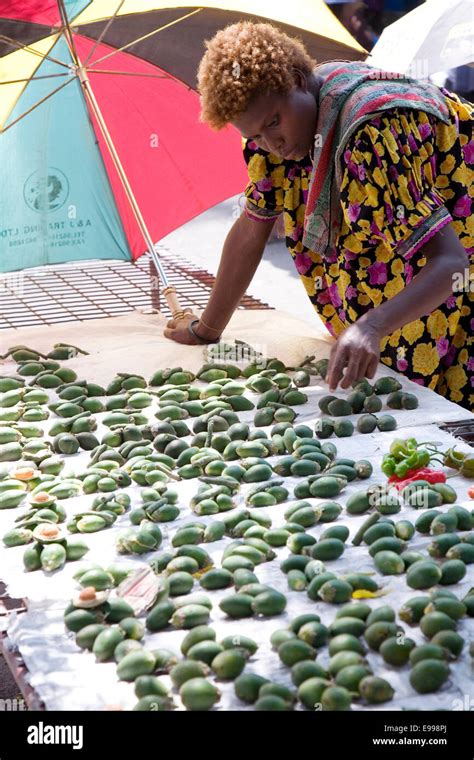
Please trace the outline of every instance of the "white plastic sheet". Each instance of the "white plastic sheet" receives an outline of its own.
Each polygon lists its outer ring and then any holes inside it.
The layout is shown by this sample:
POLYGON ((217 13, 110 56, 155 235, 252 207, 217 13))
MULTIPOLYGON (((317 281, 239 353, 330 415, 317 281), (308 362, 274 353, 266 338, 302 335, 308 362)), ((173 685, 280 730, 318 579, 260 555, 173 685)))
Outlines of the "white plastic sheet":
MULTIPOLYGON (((29 613, 13 616, 8 631, 11 644, 19 648, 30 674, 30 682, 49 710, 102 709, 117 706, 130 710, 136 701, 131 685, 117 681, 114 663, 97 664, 92 654, 81 652, 63 626, 63 609, 78 588, 72 577, 79 563, 68 563, 62 570, 47 576, 41 572, 26 573, 22 567, 23 547, 0 549, 1 575, 12 597, 28 597, 29 613)), ((178 363, 184 349, 163 341, 159 334, 164 321, 159 317, 141 315, 138 323, 127 317, 59 328, 60 335, 52 327, 35 333, 18 335, 10 343, 28 342, 48 350, 56 340, 70 341, 91 350, 91 355, 70 361, 86 379, 108 383, 115 371, 128 370, 148 375, 160 366, 178 363)), ((290 670, 282 664, 268 642, 273 631, 287 626, 291 619, 302 612, 315 611, 326 624, 335 617, 337 606, 310 601, 305 592, 290 592, 278 564, 290 552, 286 548, 276 549, 277 559, 256 567, 258 579, 287 594, 288 604, 284 614, 273 618, 232 621, 219 610, 218 601, 234 590, 208 592, 214 602, 211 620, 218 637, 240 633, 254 638, 260 647, 245 669, 275 681, 291 685, 290 670)), ((406 389, 419 395, 419 409, 411 411, 382 410, 395 415, 400 429, 389 433, 378 432, 333 440, 341 457, 370 459, 375 469, 371 480, 351 482, 337 499, 343 506, 348 496, 372 483, 384 482, 379 465, 393 438, 415 436, 418 440, 439 442, 444 449, 459 442, 430 422, 466 419, 471 415, 465 410, 397 375, 406 389)), ((375 709, 457 709, 474 697, 471 662, 467 652, 469 641, 474 638, 474 621, 468 617, 459 623, 458 632, 466 638, 465 652, 452 667, 450 679, 438 694, 419 697, 409 684, 409 667, 398 669, 386 666, 379 654, 369 651, 368 658, 376 674, 386 677, 395 689, 395 700, 375 709)), ((309 352, 327 357, 331 345, 312 336, 300 338, 308 326, 274 312, 251 313, 240 312, 238 329, 231 335, 261 345, 272 319, 279 318, 280 333, 273 331, 268 356, 278 355, 288 363, 297 363, 309 352)), ((397 610, 407 598, 418 594, 406 586, 405 577, 379 577, 365 546, 353 547, 350 541, 366 516, 351 517, 344 510, 337 522, 351 528, 346 551, 340 559, 326 564, 335 574, 357 570, 372 572, 388 594, 369 602, 373 608, 389 603, 397 610)), ((116 535, 130 524, 126 513, 110 529, 85 537, 91 549, 84 559, 104 566, 117 560, 135 565, 150 558, 117 556, 115 549, 116 535)), ((178 483, 180 519, 162 525, 165 550, 179 526, 198 519, 208 523, 220 516, 196 518, 187 505, 198 487, 195 480, 178 483)), ((313 425, 320 415, 317 400, 327 392, 327 385, 313 382, 308 392, 309 403, 297 409, 297 422, 313 425)), ((145 636, 149 648, 167 647, 179 654, 184 631, 167 631, 145 636)), ((217 709, 251 709, 236 699, 232 683, 219 683, 223 695, 217 709)), ((457 503, 472 508, 473 504, 467 497, 468 480, 456 476, 451 482, 459 494, 457 503)), ((273 528, 285 523, 284 513, 291 502, 261 510, 272 517, 273 528)), ((68 457, 65 472, 80 472, 88 464, 88 453, 68 457)), ((0 536, 10 529, 20 509, 0 511, 0 536)), ((64 502, 69 516, 84 509, 93 497, 78 497, 64 502)), ((460 598, 474 585, 474 565, 470 565, 464 581, 453 588, 460 598)), ((217 567, 228 539, 205 545, 217 567)), ((182 360, 183 365, 195 370, 203 361, 201 349, 187 349, 189 361, 182 360)), ((416 534, 409 549, 425 549, 430 539, 416 534)), ((406 634, 420 644, 423 639, 420 630, 405 625, 406 634)), ((141 503, 139 486, 128 487, 133 506, 141 503)), ((395 519, 416 519, 418 512, 405 508, 395 519)), ((318 537, 326 526, 321 524, 307 531, 318 537)), ((248 486, 243 486, 236 500, 242 506, 248 486)), ((395 374, 381 364, 377 376, 395 374)), ((328 662, 327 649, 317 656, 322 665, 328 662)), ((243 421, 252 421, 254 412, 241 414, 243 421)), ((290 490, 299 481, 296 477, 286 480, 290 490)), ((369 709, 362 703, 353 709, 369 709)), ((99 440, 104 429, 99 421, 99 440)), ((194 591, 201 590, 196 582, 194 591)))
MULTIPOLYGON (((117 681, 114 663, 96 664, 92 654, 81 652, 74 643, 74 635, 65 633, 63 615, 65 605, 77 587, 71 577, 77 563, 71 563, 45 581, 42 573, 21 574, 18 570, 22 549, 8 549, 8 565, 4 568, 10 591, 16 596, 27 591, 31 601, 29 613, 16 616, 9 630, 10 639, 19 648, 31 675, 30 681, 49 709, 104 709, 117 705, 130 710, 135 702, 132 686, 117 681)), ((234 634, 249 635, 257 641, 259 649, 247 666, 247 670, 291 686, 290 672, 271 648, 269 638, 273 630, 286 627, 292 618, 304 612, 313 611, 320 615, 323 623, 329 624, 336 614, 337 606, 309 600, 305 592, 289 592, 285 577, 279 568, 280 560, 289 554, 288 548, 277 549, 277 560, 257 566, 256 573, 259 580, 287 594, 288 604, 285 614, 266 619, 229 620, 219 609, 218 602, 233 589, 208 592, 214 602, 211 623, 217 631, 217 639, 234 634)), ((449 681, 438 694, 420 697, 409 685, 409 667, 395 668, 386 665, 377 653, 369 651, 368 659, 375 673, 389 680, 396 692, 394 700, 376 709, 458 709, 474 697, 471 662, 467 651, 470 640, 474 639, 474 620, 466 618, 459 622, 458 631, 467 641, 464 653, 452 667, 449 681)), ((405 576, 382 576, 377 573, 365 546, 353 547, 350 541, 366 516, 350 517, 344 511, 337 522, 351 528, 346 551, 339 560, 326 564, 336 574, 353 571, 372 572, 387 595, 368 601, 373 608, 388 604, 398 609, 406 599, 419 594, 406 585, 405 576)), ((339 451, 344 456, 369 458, 374 464, 374 476, 368 481, 355 481, 348 486, 338 499, 342 505, 349 495, 373 482, 380 482, 379 464, 396 432, 374 435, 357 436, 339 441, 339 451)), ((103 565, 116 558, 113 544, 116 533, 129 521, 125 514, 118 526, 86 538, 92 547, 87 558, 103 565)), ((167 631, 146 635, 146 646, 171 648, 179 656, 184 631, 167 631)), ((454 443, 452 437, 432 425, 403 431, 424 440, 436 440, 447 446, 454 443)), ((232 684, 219 683, 223 695, 217 709, 250 709, 235 698, 232 684)), ((178 527, 197 518, 184 507, 180 519, 164 526, 164 548, 178 527)), ((468 481, 459 476, 450 481, 459 494, 458 503, 467 506, 472 505, 467 496, 468 481)), ((471 564, 465 579, 453 588, 461 599, 474 584, 474 572, 471 564)), ((271 516, 274 528, 284 523, 285 504, 261 510, 271 516)), ((217 566, 228 538, 205 546, 217 566)), ((425 551, 430 539, 417 533, 410 543, 410 549, 425 551)), ((424 639, 419 629, 402 624, 408 636, 421 644, 424 639)), ((190 496, 196 489, 191 480, 178 486, 183 495, 180 506, 186 503, 185 491, 190 496)), ((410 507, 397 514, 396 519, 416 519, 418 513, 410 507)), ((317 525, 307 531, 318 537, 326 526, 317 525)), ((317 658, 324 665, 329 660, 326 648, 317 658)), ((134 559, 120 558, 120 561, 139 562, 144 558, 134 559)), ((359 704, 353 709, 368 709, 367 705, 359 704)), ((202 517, 203 522, 211 522, 215 517, 202 517)), ((241 500, 250 486, 242 488, 241 500)), ((295 485, 298 479, 289 479, 289 485, 295 485)))

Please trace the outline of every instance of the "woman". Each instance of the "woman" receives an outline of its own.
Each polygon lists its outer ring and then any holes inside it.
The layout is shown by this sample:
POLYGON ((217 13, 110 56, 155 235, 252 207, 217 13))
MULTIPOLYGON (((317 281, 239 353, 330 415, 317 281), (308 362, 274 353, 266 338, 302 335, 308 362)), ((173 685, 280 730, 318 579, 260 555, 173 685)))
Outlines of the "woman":
POLYGON ((245 213, 235 222, 226 240, 213 292, 200 320, 190 314, 181 323, 170 322, 164 334, 180 343, 193 344, 217 341, 253 277, 276 219, 283 213, 287 244, 314 308, 336 340, 331 353, 327 379, 331 390, 367 376, 372 378, 379 361, 471 410, 474 405, 473 306, 474 296, 474 215, 470 209, 474 192, 474 106, 453 94, 429 84, 390 78, 357 62, 333 62, 316 66, 301 44, 269 25, 241 22, 219 32, 209 43, 198 73, 203 120, 217 130, 231 122, 242 134, 250 181, 247 187, 245 213))

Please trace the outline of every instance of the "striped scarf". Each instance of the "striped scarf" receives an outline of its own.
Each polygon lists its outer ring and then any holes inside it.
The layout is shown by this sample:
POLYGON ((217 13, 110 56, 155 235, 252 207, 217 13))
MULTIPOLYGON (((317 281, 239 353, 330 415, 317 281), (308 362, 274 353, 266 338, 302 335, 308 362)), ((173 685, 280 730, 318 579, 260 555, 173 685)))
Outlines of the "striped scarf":
POLYGON ((445 123, 449 122, 449 114, 444 95, 438 87, 428 82, 421 82, 407 77, 390 79, 381 77, 393 76, 360 62, 334 61, 317 66, 315 73, 322 75, 324 80, 319 93, 318 111, 312 176, 309 188, 305 216, 303 242, 308 248, 332 260, 336 251, 335 245, 342 221, 342 211, 339 195, 343 172, 341 157, 351 135, 364 123, 385 110, 399 108, 411 108, 430 113, 445 123))

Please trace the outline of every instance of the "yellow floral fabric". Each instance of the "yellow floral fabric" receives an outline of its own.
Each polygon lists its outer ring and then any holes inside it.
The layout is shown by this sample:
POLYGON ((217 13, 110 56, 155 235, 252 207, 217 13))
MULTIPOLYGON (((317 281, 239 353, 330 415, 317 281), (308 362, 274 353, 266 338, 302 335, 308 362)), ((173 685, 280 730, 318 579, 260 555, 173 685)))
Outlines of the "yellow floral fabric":
POLYGON ((311 155, 299 162, 287 161, 260 149, 250 140, 244 141, 244 155, 249 168, 249 183, 246 189, 247 211, 252 218, 273 219, 283 213, 287 245, 311 302, 329 331, 336 336, 367 311, 396 296, 426 264, 422 246, 446 224, 451 224, 469 256, 471 266, 453 282, 453 294, 433 312, 385 337, 381 344, 381 361, 419 383, 472 410, 474 406, 473 304, 474 300, 474 105, 444 90, 451 121, 446 125, 429 114, 412 109, 392 109, 366 122, 350 138, 342 154, 343 175, 339 192, 343 218, 333 258, 323 257, 303 246, 302 239, 306 201, 312 168, 311 155))

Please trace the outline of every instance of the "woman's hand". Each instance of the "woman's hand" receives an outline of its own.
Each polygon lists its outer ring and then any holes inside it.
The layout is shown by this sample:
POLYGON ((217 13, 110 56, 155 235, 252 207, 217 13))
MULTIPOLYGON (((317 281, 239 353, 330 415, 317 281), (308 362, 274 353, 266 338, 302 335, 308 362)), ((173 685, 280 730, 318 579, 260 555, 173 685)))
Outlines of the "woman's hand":
POLYGON ((372 378, 376 371, 380 356, 380 342, 382 337, 380 329, 363 317, 358 321, 346 328, 337 340, 331 351, 328 370, 326 378, 330 391, 334 391, 339 383, 341 388, 347 388, 354 382, 365 378, 372 378))
MULTIPOLYGON (((199 319, 195 314, 186 312, 183 319, 177 321, 173 319, 169 320, 164 331, 164 336, 178 343, 189 345, 200 345, 200 342, 197 337, 193 336, 188 328, 189 324, 194 320, 199 319)), ((194 327, 198 327, 197 323, 194 327)))
POLYGON ((178 343, 186 345, 204 345, 199 339, 201 336, 205 341, 215 339, 216 335, 215 330, 211 333, 198 322, 194 325, 193 329, 196 333, 196 336, 192 334, 189 329, 189 325, 192 321, 200 319, 195 314, 185 311, 184 318, 178 321, 172 319, 168 322, 164 332, 164 336, 178 343))

